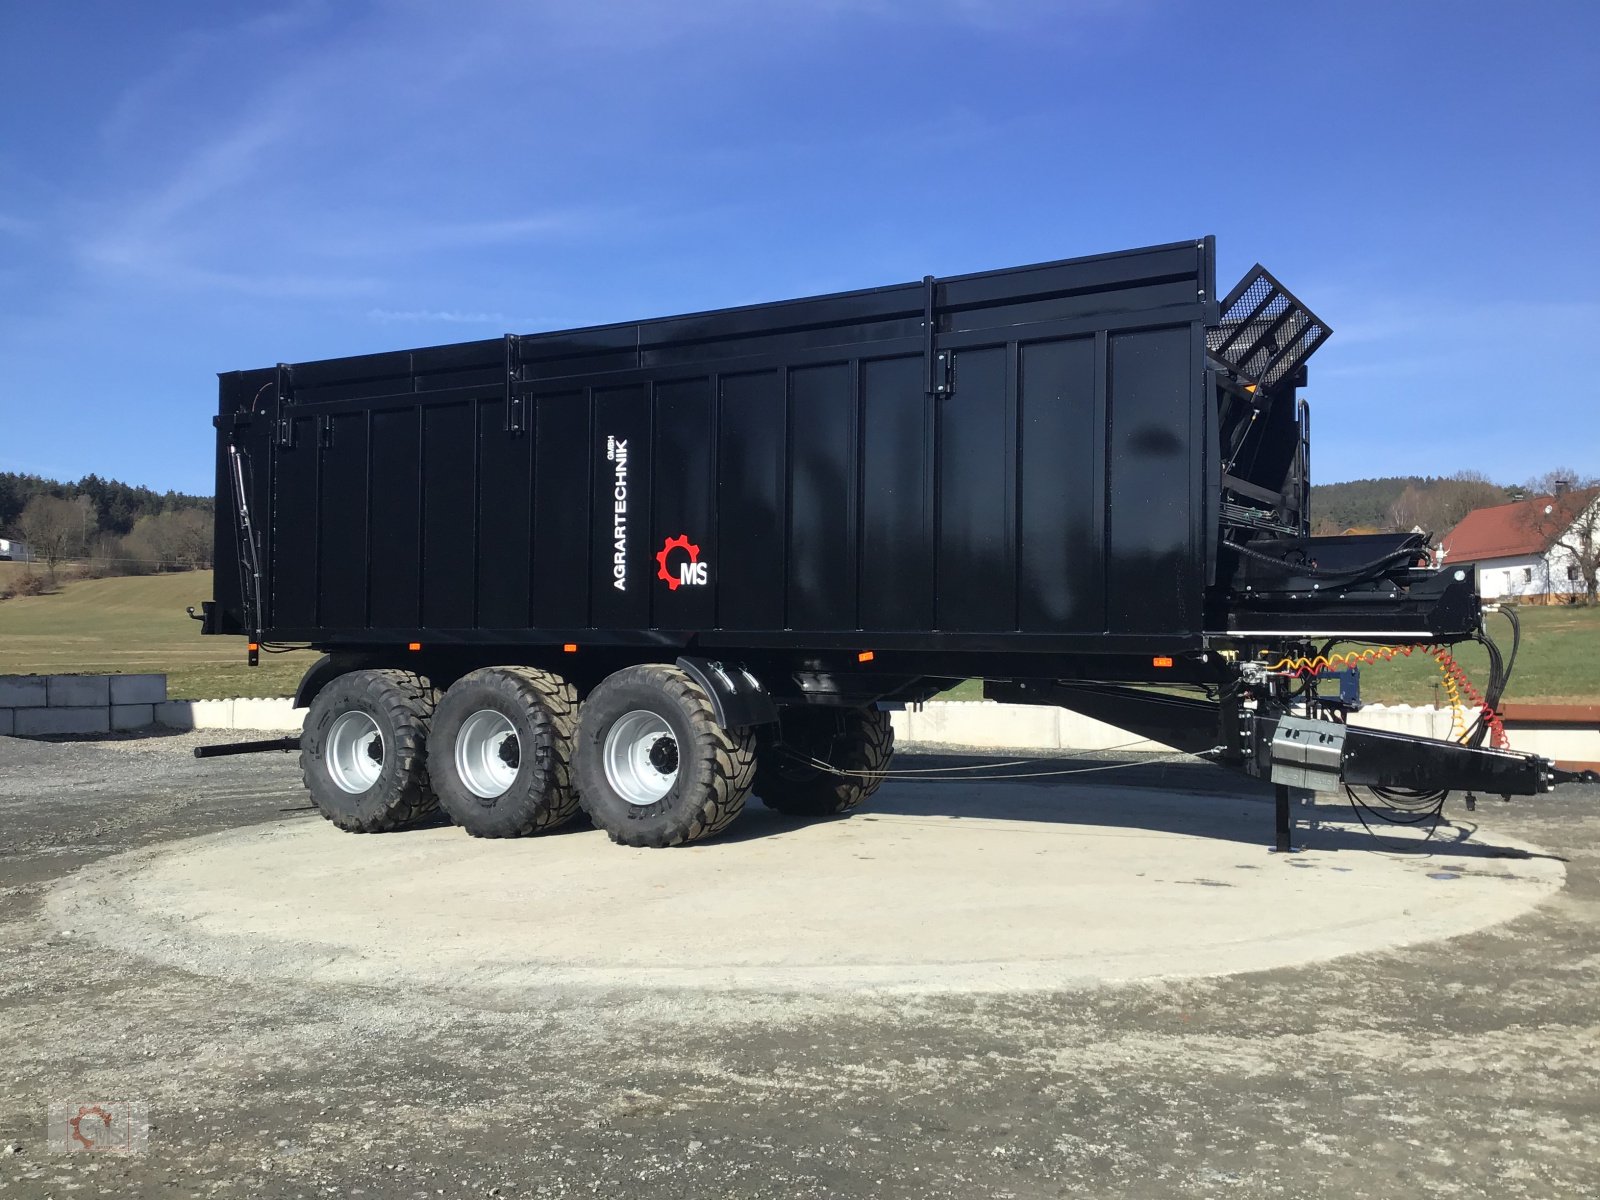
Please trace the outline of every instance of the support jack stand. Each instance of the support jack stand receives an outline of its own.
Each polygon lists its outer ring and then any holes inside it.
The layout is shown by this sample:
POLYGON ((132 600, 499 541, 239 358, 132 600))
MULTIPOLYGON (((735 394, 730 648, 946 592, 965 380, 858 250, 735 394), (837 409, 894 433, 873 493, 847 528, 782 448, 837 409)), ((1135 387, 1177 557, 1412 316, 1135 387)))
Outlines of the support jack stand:
POLYGON ((1292 827, 1290 807, 1290 787, 1285 784, 1275 784, 1275 840, 1274 853, 1293 853, 1291 834, 1292 827))

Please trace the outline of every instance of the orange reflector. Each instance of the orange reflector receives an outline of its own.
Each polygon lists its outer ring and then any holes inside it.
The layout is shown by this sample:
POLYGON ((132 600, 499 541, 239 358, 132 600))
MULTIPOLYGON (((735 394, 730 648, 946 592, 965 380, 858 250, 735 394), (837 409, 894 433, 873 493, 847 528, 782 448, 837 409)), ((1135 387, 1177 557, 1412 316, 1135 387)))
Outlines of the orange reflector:
POLYGON ((408 644, 408 650, 415 652, 422 650, 422 644, 419 642, 412 642, 408 644))
POLYGON ((1257 386, 1252 384, 1253 385, 1247 385, 1245 390, 1250 393, 1254 394, 1257 390, 1257 386))
POLYGON ((254 652, 260 649, 259 643, 251 642, 247 644, 247 650, 254 652))
POLYGON ((1157 668, 1171 668, 1174 664, 1173 658, 1169 656, 1155 656, 1152 660, 1152 665, 1157 668))
POLYGON ((578 650, 578 645, 573 643, 568 643, 563 645, 563 651, 567 653, 576 653, 578 650))
POLYGON ((873 661, 875 657, 875 652, 870 651, 863 651, 858 653, 858 662, 864 663, 873 661))

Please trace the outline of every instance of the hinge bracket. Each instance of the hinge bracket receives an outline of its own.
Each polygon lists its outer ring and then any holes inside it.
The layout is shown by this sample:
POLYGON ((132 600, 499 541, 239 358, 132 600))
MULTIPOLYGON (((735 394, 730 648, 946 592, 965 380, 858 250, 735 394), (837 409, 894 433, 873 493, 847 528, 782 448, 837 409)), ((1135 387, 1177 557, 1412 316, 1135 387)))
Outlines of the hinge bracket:
POLYGON ((275 434, 278 448, 288 449, 294 446, 294 429, 293 420, 285 411, 293 402, 292 397, 293 387, 291 366, 280 362, 276 368, 275 434))
POLYGON ((518 352, 519 336, 508 334, 505 340, 506 382, 505 405, 505 431, 514 436, 523 433, 526 428, 526 398, 521 393, 518 386, 521 382, 521 369, 518 352))
POLYGON ((940 351, 936 349, 937 318, 936 314, 937 280, 932 275, 923 278, 923 315, 922 326, 924 342, 925 376, 925 392, 936 397, 949 395, 953 389, 953 352, 948 350, 940 351))

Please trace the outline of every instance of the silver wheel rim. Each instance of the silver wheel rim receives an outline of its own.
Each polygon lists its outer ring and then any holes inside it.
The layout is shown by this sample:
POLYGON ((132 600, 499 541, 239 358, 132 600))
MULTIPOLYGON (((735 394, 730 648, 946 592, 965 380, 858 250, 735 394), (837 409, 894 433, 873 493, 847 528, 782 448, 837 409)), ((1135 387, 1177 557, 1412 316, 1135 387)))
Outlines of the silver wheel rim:
POLYGON ((340 715, 329 730, 326 746, 325 759, 328 774, 337 787, 350 794, 361 794, 371 789, 378 780, 383 768, 386 747, 381 730, 371 716, 364 712, 353 710, 340 715))
POLYGON ((455 740, 454 757, 458 776, 470 792, 483 799, 493 799, 505 794, 515 781, 520 769, 520 745, 513 723, 502 712, 486 709, 475 712, 464 721, 455 740))
POLYGON ((626 714, 613 724, 606 734, 603 750, 604 769, 608 784, 632 806, 648 806, 661 800, 672 788, 678 773, 678 744, 667 722, 658 714, 645 710, 636 710, 626 714))

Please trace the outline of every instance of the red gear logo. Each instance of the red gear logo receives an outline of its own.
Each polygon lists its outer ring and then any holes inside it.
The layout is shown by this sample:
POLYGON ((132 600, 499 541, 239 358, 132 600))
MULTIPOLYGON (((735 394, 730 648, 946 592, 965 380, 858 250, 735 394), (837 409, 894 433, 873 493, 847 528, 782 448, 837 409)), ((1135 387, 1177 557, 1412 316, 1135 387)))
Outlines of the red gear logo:
POLYGON ((656 553, 654 557, 658 563, 658 571, 657 578, 667 583, 669 590, 676 591, 680 585, 680 579, 669 570, 667 563, 669 553, 675 549, 681 549, 687 552, 691 563, 699 563, 700 547, 690 542, 685 534, 667 538, 662 550, 656 553))
POLYGON ((88 1117, 97 1117, 102 1121, 105 1132, 110 1130, 113 1118, 103 1107, 97 1105, 80 1106, 77 1115, 68 1120, 71 1131, 70 1137, 88 1149, 94 1149, 97 1143, 83 1134, 81 1124, 88 1117))

